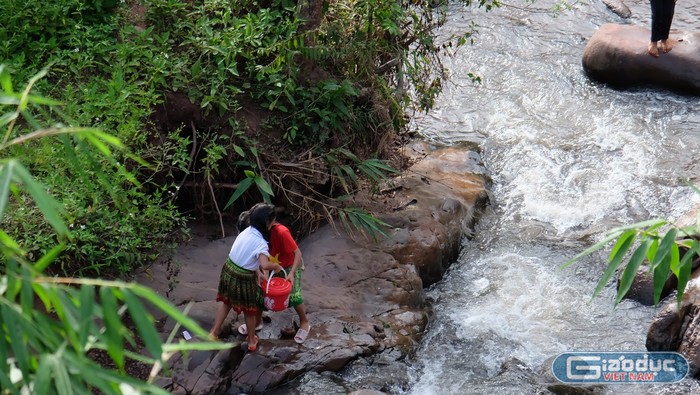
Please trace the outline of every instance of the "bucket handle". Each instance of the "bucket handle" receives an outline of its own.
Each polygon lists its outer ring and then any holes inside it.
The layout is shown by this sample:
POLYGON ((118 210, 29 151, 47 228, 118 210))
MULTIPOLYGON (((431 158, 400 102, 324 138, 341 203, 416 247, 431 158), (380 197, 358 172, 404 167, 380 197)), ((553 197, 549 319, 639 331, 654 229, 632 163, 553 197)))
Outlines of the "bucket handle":
MULTIPOLYGON (((270 271, 270 274, 268 279, 267 284, 265 291, 265 295, 269 293, 269 288, 270 282, 273 277, 275 273, 272 271, 270 271)), ((285 275, 285 280, 287 275, 287 274, 283 267, 281 269, 285 275)))

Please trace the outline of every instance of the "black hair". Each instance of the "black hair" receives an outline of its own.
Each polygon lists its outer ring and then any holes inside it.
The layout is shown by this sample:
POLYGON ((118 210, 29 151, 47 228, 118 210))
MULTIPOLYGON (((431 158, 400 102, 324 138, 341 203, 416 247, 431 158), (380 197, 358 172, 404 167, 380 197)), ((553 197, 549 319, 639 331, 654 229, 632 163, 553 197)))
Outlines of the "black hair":
POLYGON ((242 231, 250 225, 250 210, 246 210, 248 211, 244 211, 239 215, 237 223, 237 229, 240 233, 242 231))
POLYGON ((274 206, 270 204, 260 203, 254 206, 250 209, 250 213, 249 217, 250 225, 259 231, 263 236, 267 240, 269 240, 269 234, 267 229, 267 225, 274 220, 276 215, 274 206))

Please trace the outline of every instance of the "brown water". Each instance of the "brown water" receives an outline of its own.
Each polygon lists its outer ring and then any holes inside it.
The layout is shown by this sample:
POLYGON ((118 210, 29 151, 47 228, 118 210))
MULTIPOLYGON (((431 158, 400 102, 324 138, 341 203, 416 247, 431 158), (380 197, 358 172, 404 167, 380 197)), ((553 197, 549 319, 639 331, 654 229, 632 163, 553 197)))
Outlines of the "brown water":
MULTIPOLYGON (((510 5, 493 12, 452 6, 444 35, 465 30, 472 20, 480 26, 476 43, 446 61, 452 72, 452 80, 434 111, 414 119, 414 128, 429 141, 453 146, 468 141, 480 144, 485 170, 494 179, 492 205, 479 223, 476 239, 465 242, 463 253, 442 282, 427 292, 434 301, 435 317, 415 356, 404 360, 393 354, 354 363, 339 375, 307 375, 290 393, 344 394, 360 388, 382 389, 395 394, 531 394, 538 388, 524 376, 498 376, 502 363, 514 357, 531 371, 549 370, 549 360, 564 351, 642 351, 654 309, 628 301, 613 309, 614 288, 612 284, 593 302, 590 297, 603 267, 599 261, 588 260, 562 271, 557 267, 601 237, 611 227, 657 217, 675 218, 700 205, 700 199, 681 180, 700 182, 700 106, 698 98, 683 97, 663 90, 642 88, 619 92, 588 80, 581 67, 581 54, 588 38, 603 23, 650 24, 648 0, 626 0, 634 16, 624 21, 597 0, 576 2, 572 7, 553 14, 554 1, 538 1, 534 4, 506 0, 510 5), (467 77, 468 71, 480 75, 484 83, 475 86, 467 77)), ((689 379, 680 384, 660 386, 620 385, 604 389, 609 394, 673 394, 700 393, 698 382, 689 379)), ((700 30, 700 1, 678 1, 673 28, 684 31, 700 30)))

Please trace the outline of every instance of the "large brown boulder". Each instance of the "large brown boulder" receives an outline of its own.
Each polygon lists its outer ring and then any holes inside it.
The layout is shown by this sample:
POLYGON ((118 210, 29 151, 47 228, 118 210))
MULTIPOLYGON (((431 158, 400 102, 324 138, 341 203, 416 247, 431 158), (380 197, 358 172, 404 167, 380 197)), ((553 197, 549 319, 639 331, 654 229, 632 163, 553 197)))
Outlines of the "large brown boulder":
POLYGON ((661 53, 658 58, 648 55, 647 50, 650 39, 650 30, 645 27, 632 25, 604 24, 593 34, 583 52, 582 62, 584 70, 591 79, 619 88, 625 88, 641 86, 655 86, 693 95, 700 95, 700 33, 689 33, 675 32, 671 34, 671 39, 681 40, 669 53, 661 53))

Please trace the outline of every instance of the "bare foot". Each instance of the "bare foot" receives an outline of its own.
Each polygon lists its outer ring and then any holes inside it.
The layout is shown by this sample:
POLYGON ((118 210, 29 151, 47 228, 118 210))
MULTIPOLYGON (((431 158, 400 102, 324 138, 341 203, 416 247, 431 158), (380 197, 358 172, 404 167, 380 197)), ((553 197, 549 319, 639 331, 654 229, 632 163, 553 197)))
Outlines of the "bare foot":
POLYGON ((677 41, 672 39, 667 39, 669 40, 661 40, 661 48, 664 53, 666 53, 670 52, 673 47, 677 44, 677 41))
POLYGON ((648 51, 649 55, 653 56, 654 57, 659 57, 659 53, 658 49, 657 42, 652 42, 649 44, 648 51))

